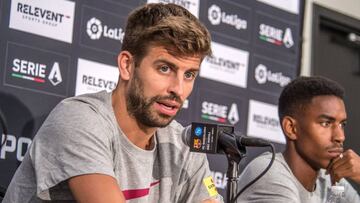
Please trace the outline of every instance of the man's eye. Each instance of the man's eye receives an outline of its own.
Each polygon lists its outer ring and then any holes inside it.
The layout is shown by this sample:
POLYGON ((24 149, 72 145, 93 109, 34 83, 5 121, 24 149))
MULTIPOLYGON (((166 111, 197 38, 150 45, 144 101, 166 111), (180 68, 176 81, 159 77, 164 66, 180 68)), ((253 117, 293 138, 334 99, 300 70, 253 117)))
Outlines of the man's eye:
POLYGON ((328 121, 324 121, 320 123, 321 126, 326 127, 330 126, 330 122, 328 121))
POLYGON ((184 74, 186 79, 190 79, 190 80, 195 78, 196 76, 197 75, 193 72, 185 72, 185 74, 184 74))
POLYGON ((345 128, 347 123, 346 122, 342 122, 341 124, 340 122, 340 127, 344 129, 345 128))
POLYGON ((166 73, 170 71, 170 67, 165 65, 164 65, 162 66, 161 66, 159 70, 160 70, 160 72, 166 73))

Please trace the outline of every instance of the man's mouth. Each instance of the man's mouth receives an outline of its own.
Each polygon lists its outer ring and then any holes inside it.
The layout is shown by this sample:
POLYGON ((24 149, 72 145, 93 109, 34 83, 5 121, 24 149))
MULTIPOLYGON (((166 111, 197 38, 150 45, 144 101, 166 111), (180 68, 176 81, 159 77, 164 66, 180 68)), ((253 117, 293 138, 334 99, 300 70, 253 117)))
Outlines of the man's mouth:
POLYGON ((341 155, 339 154, 342 154, 344 150, 343 149, 342 147, 337 147, 333 148, 330 148, 328 151, 328 152, 331 157, 331 158, 335 158, 339 156, 341 155))
POLYGON ((170 116, 175 116, 178 110, 181 106, 179 103, 173 100, 160 100, 162 101, 157 101, 155 107, 163 114, 170 116))

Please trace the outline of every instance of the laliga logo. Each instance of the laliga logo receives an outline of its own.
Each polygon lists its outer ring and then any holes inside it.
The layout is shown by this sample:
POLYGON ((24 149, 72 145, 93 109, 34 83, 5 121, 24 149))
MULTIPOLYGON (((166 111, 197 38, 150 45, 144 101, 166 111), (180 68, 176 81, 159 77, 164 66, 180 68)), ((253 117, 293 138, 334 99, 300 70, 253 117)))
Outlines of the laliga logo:
POLYGON ((118 28, 114 27, 112 28, 107 25, 102 25, 102 22, 98 19, 94 17, 87 22, 87 29, 86 31, 90 38, 90 39, 95 40, 100 39, 100 37, 103 37, 113 39, 122 42, 124 35, 125 34, 122 28, 118 28))
POLYGON ((214 25, 219 25, 221 21, 221 10, 219 6, 213 4, 208 10, 208 18, 210 22, 214 25))
POLYGON ((99 39, 101 37, 103 29, 102 31, 102 28, 101 21, 94 17, 87 22, 87 33, 92 40, 99 39))
POLYGON ((256 81, 260 84, 264 84, 268 81, 278 84, 282 87, 286 86, 291 80, 291 78, 283 75, 281 72, 271 72, 269 69, 268 71, 266 65, 260 64, 255 68, 255 77, 256 81))
POLYGON ((262 64, 260 64, 256 67, 255 72, 255 77, 256 81, 260 84, 262 84, 266 83, 267 79, 267 67, 262 64))
POLYGON ((220 7, 216 5, 213 4, 208 10, 208 18, 212 25, 219 25, 221 22, 227 24, 231 26, 234 26, 237 30, 246 29, 247 29, 247 21, 238 17, 236 14, 227 14, 226 12, 222 12, 220 7))

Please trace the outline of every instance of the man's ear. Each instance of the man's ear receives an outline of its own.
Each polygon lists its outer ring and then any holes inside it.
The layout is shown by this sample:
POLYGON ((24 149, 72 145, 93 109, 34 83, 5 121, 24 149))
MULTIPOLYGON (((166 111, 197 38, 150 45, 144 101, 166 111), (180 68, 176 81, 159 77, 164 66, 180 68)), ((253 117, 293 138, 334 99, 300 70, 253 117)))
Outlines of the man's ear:
POLYGON ((296 119, 295 119, 290 116, 285 116, 282 120, 282 127, 285 134, 288 138, 290 140, 296 140, 297 138, 297 123, 296 119))
POLYGON ((118 66, 120 77, 123 80, 129 80, 131 76, 133 67, 133 58, 131 53, 127 51, 121 51, 118 56, 117 60, 118 64, 118 66))

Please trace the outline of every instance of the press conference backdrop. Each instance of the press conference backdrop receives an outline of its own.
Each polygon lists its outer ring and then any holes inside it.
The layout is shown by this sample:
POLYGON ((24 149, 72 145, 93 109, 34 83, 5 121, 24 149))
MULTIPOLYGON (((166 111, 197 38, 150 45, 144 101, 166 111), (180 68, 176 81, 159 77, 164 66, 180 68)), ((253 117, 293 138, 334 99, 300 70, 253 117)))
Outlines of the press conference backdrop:
MULTIPOLYGON (((260 137, 271 140, 281 146, 285 142, 277 116, 277 99, 283 87, 298 75, 301 49, 300 39, 301 35, 304 2, 300 0, 188 0, 151 0, 147 1, 135 0, 80 0, 76 1, 58 0, 5 0, 0 2, 1 15, 0 20, 0 107, 6 117, 9 132, 5 146, 1 149, 0 160, 0 185, 6 188, 29 147, 35 134, 49 113, 62 99, 76 95, 103 90, 111 91, 115 88, 118 77, 116 58, 122 43, 127 15, 134 8, 141 4, 153 2, 176 3, 186 8, 201 20, 211 32, 212 40, 213 56, 204 59, 196 86, 176 120, 187 126, 191 121, 210 122, 234 125, 237 130, 250 136, 260 137)), ((223 155, 208 155, 216 186, 223 192, 226 184, 225 174, 227 161, 223 155)))

